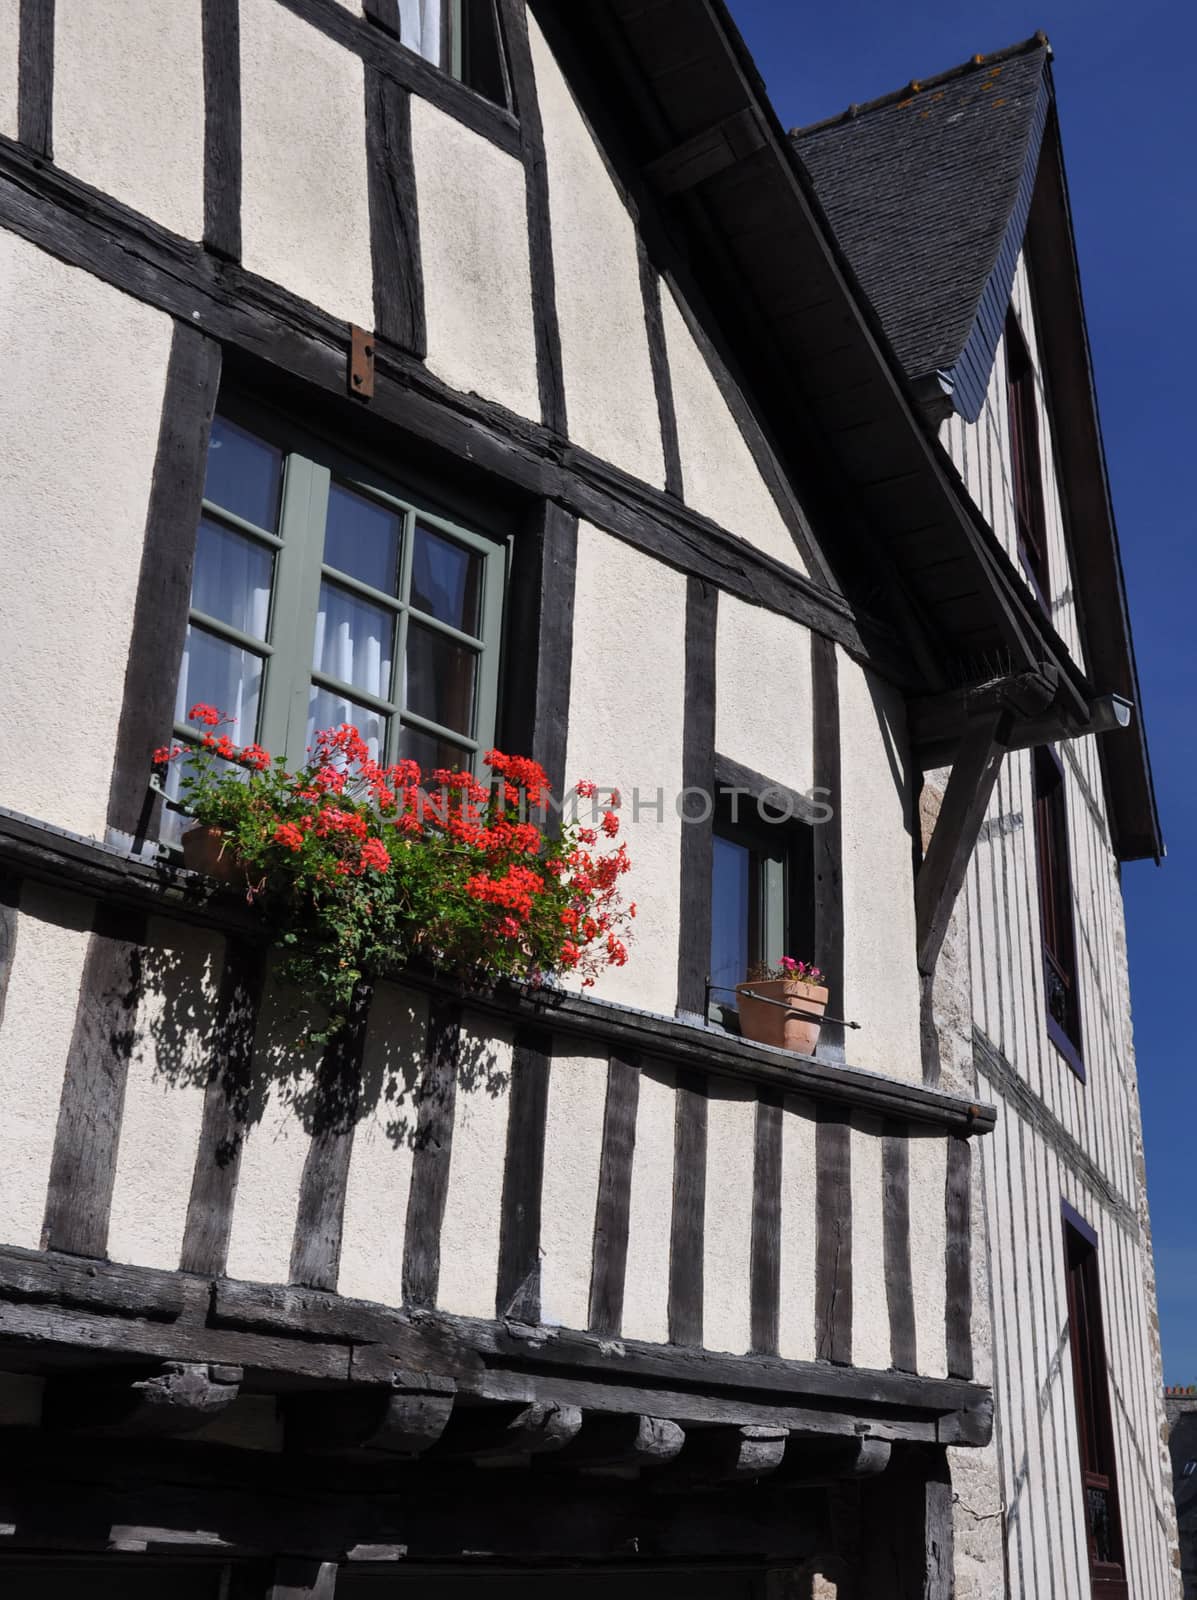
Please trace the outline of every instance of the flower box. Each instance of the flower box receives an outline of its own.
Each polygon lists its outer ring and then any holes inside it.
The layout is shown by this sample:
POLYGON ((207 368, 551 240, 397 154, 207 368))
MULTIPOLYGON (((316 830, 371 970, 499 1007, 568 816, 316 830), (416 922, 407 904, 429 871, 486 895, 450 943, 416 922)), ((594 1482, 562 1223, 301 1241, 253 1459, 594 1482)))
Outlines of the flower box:
POLYGON ((815 1053, 830 991, 821 983, 822 973, 784 956, 778 967, 763 969, 762 976, 750 979, 736 986, 740 1025, 743 1036, 755 1042, 808 1055, 815 1053))

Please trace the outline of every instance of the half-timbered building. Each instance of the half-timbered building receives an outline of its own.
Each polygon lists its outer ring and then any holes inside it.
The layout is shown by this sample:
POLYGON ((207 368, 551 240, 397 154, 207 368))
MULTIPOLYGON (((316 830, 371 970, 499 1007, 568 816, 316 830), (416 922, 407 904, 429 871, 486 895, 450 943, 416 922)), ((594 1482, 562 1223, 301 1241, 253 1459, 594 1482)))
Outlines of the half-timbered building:
POLYGON ((1041 40, 792 137, 783 130, 721 0, 0 0, 0 726, 0 1572, 10 1595, 322 1595, 629 1593, 728 1596, 1170 1596, 1174 1591, 1152 1272, 1119 886, 1121 862, 1162 854, 1092 385, 1046 48, 1041 40), (584 773, 621 790, 639 913, 633 959, 590 991, 476 988, 414 968, 379 984, 348 1045, 298 1051, 268 941, 252 910, 179 866, 172 804, 151 779, 151 755, 199 699, 235 714, 238 733, 297 760, 315 728, 347 719, 390 755, 469 766, 494 742, 540 761, 559 795, 584 773), (819 961, 832 990, 816 1056, 795 1056, 741 1038, 726 985, 786 948, 819 961))

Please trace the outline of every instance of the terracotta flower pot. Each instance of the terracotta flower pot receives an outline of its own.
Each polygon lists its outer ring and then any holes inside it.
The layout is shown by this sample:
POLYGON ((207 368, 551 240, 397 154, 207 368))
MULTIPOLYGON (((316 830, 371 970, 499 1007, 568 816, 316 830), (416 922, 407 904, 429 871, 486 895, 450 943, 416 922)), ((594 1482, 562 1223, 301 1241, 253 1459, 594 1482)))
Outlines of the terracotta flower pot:
POLYGON ((822 1018, 830 996, 827 988, 795 979, 785 978, 742 983, 737 986, 739 1016, 742 1035, 757 1042, 808 1055, 814 1054, 822 1023, 794 1013, 813 1013, 822 1018))
POLYGON ((181 841, 184 864, 189 870, 209 876, 220 881, 231 883, 238 882, 242 874, 242 865, 232 845, 221 829, 206 825, 196 825, 183 833, 181 841))

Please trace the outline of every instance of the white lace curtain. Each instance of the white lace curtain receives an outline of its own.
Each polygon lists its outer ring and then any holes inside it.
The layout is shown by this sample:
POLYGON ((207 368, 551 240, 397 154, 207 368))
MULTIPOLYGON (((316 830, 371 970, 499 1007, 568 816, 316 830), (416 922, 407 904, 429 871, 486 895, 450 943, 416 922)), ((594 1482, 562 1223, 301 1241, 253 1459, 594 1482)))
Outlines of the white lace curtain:
POLYGON ((437 66, 442 65, 442 16, 443 0, 399 0, 400 38, 403 43, 437 66))

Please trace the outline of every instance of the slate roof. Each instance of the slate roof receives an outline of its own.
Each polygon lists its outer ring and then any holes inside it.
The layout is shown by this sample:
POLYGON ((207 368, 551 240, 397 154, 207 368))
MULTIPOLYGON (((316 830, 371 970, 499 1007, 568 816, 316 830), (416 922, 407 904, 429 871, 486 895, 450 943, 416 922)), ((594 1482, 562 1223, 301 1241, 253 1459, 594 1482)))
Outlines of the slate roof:
POLYGON ((901 366, 923 400, 947 394, 955 408, 971 419, 979 414, 1001 330, 1028 211, 1050 96, 1048 41, 1040 34, 999 53, 982 57, 812 127, 792 130, 791 137, 834 235, 875 312, 901 366))

